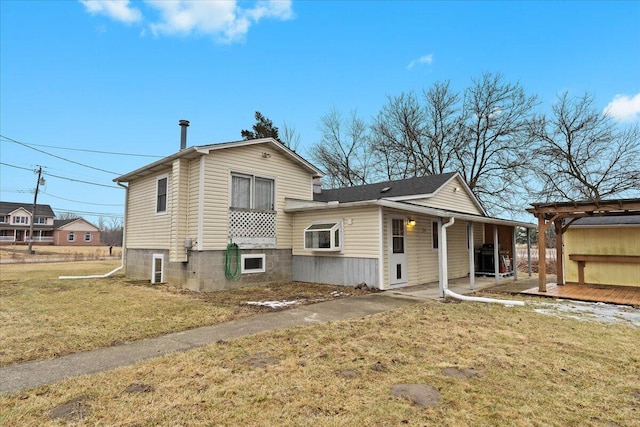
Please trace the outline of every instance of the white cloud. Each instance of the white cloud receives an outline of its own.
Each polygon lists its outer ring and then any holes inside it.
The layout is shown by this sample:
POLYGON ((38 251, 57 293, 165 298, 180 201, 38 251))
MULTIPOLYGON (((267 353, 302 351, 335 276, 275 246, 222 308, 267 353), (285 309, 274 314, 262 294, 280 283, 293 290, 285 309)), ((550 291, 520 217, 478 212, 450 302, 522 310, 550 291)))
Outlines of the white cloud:
POLYGON ((412 60, 407 67, 408 70, 412 69, 415 65, 420 64, 426 64, 431 65, 433 62, 433 54, 428 54, 430 55, 424 55, 417 59, 412 60))
POLYGON ((115 20, 127 23, 132 23, 140 21, 142 17, 141 11, 136 8, 130 7, 129 0, 79 0, 85 7, 86 11, 92 14, 100 14, 105 15, 115 20))
POLYGON ((291 19, 293 15, 290 0, 284 1, 277 1, 271 0, 258 2, 251 8, 243 8, 238 6, 236 1, 228 1, 148 0, 148 4, 157 9, 161 15, 161 20, 151 24, 150 28, 155 35, 166 34, 171 35, 175 34, 186 35, 193 33, 207 34, 215 36, 224 42, 231 42, 244 39, 252 23, 257 23, 264 18, 273 18, 283 20, 291 19))
POLYGON ((640 120, 640 93, 639 93, 632 97, 625 95, 615 95, 614 99, 604 108, 604 113, 619 121, 626 122, 631 122, 640 120))
MULTIPOLYGON (((194 34, 212 35, 222 42, 228 43, 244 39, 252 24, 268 18, 283 20, 291 19, 293 15, 291 0, 261 0, 253 3, 252 7, 240 7, 236 0, 144 0, 149 12, 157 12, 158 17, 147 17, 148 27, 154 35, 179 35, 184 36, 194 34)), ((130 7, 128 0, 80 0, 89 13, 106 15, 116 20, 129 23, 142 20, 143 16, 139 9, 130 7)))

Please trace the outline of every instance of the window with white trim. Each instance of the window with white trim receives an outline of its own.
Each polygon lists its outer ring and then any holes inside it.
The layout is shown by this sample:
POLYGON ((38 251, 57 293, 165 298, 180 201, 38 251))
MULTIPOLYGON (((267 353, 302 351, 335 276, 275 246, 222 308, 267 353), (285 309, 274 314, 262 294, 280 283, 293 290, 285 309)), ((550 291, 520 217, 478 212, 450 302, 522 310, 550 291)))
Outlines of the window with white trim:
POLYGON ((274 211, 274 180, 267 178, 244 174, 231 173, 231 188, 230 207, 235 208, 248 209, 252 209, 264 211, 274 211))
POLYGON ((69 232, 67 238, 68 242, 75 242, 75 233, 73 232, 69 232))
POLYGON ((46 224, 47 222, 47 218, 45 217, 35 217, 34 222, 34 224, 46 224))
POLYGON ((92 240, 92 236, 90 232, 86 232, 84 236, 84 241, 87 242, 91 242, 92 240))
POLYGON ((12 220, 12 223, 15 224, 29 224, 29 217, 25 216, 14 216, 12 220))
POLYGON ((342 250, 342 221, 336 221, 334 222, 326 222, 313 224, 307 227, 304 232, 305 249, 316 251, 338 251, 342 250))
POLYGON ((157 178, 156 191, 156 213, 160 214, 167 212, 168 180, 168 175, 164 175, 157 178))
POLYGON ((241 254, 241 274, 258 273, 263 273, 266 271, 265 264, 265 254, 241 254))
POLYGON ((152 267, 151 284, 161 283, 165 282, 164 281, 164 254, 152 254, 152 267))
POLYGON ((6 223, 7 221, 7 216, 1 215, 0 216, 0 223, 6 223))

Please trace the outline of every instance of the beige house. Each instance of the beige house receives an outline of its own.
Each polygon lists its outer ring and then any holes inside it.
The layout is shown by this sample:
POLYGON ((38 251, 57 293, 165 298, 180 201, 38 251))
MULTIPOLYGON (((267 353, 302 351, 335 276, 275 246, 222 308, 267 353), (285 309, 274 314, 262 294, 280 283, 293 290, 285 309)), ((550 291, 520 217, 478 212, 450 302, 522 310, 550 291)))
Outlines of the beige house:
POLYGON ((273 138, 182 148, 175 154, 115 179, 118 184, 127 187, 125 219, 125 266, 128 277, 177 284, 193 290, 208 291, 266 282, 298 281, 352 285, 363 283, 382 289, 436 282, 442 286, 450 278, 469 277, 472 284, 480 260, 487 273, 499 277, 515 274, 509 254, 515 253, 515 226, 534 228, 529 224, 488 217, 477 200, 458 174, 454 173, 333 190, 322 190, 318 184, 323 172, 273 138), (498 225, 510 230, 506 239, 498 234, 498 225), (486 237, 486 226, 495 234, 486 237))
POLYGON ((88 221, 82 218, 73 218, 75 219, 58 220, 54 220, 53 244, 63 246, 97 246, 101 245, 100 233, 100 229, 88 221))

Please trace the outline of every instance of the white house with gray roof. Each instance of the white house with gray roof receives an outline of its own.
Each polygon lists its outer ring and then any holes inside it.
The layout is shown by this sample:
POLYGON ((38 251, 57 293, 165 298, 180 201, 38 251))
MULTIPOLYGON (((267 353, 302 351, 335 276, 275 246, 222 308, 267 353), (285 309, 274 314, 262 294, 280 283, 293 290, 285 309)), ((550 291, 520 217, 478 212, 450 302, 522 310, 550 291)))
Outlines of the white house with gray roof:
MULTIPOLYGON (((381 289, 435 282, 467 276, 474 280, 476 248, 495 240, 496 259, 507 259, 514 252, 515 226, 534 227, 529 224, 490 218, 457 172, 347 188, 323 190, 317 184, 323 172, 273 138, 187 147, 185 141, 177 153, 115 179, 118 184, 127 188, 125 215, 126 273, 129 277, 171 283, 200 291, 226 289, 256 283, 295 281, 338 284, 351 286, 362 283, 381 289), (508 229, 506 241, 497 227, 508 229), (496 233, 485 233, 486 226, 496 233)), ((496 276, 510 274, 506 270, 495 269, 496 276)))

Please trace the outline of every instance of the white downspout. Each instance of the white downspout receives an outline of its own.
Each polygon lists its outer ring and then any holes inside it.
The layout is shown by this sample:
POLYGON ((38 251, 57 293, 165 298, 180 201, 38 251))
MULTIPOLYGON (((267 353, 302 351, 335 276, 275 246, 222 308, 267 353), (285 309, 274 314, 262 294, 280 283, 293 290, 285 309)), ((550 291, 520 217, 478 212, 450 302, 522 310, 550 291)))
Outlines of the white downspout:
POLYGON ((440 233, 439 238, 440 269, 440 273, 441 297, 445 296, 448 286, 448 266, 447 243, 446 229, 450 226, 454 224, 456 218, 451 217, 447 223, 441 223, 442 219, 439 219, 440 225, 439 229, 440 233))
POLYGON ((125 257, 126 235, 126 214, 128 198, 128 187, 124 185, 119 182, 115 182, 120 186, 125 189, 125 221, 123 221, 123 235, 122 240, 121 261, 121 265, 113 270, 105 274, 99 275, 73 276, 59 276, 59 280, 78 279, 83 279, 104 278, 108 277, 120 270, 124 268, 125 257))
POLYGON ((482 297, 476 297, 464 296, 453 292, 448 289, 448 271, 447 254, 446 252, 447 248, 446 229, 454 224, 456 218, 451 217, 449 221, 441 226, 442 233, 441 234, 442 240, 440 243, 440 247, 444 255, 442 258, 442 278, 443 294, 463 301, 494 303, 499 303, 508 306, 524 306, 524 302, 520 301, 506 300, 501 300, 482 297))

